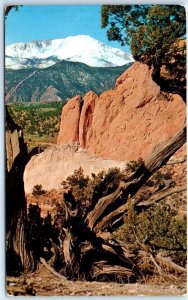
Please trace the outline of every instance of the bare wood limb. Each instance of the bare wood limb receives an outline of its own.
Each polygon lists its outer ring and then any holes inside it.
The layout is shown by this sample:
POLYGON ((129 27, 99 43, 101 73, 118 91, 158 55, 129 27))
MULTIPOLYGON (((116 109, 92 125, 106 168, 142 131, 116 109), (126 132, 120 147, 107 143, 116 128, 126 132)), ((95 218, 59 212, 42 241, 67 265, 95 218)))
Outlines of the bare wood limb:
POLYGON ((120 182, 120 183, 117 189, 111 194, 104 197, 100 199, 99 200, 97 204, 93 210, 89 213, 87 217, 88 225, 92 230, 96 222, 101 216, 102 214, 105 210, 115 199, 119 198, 122 192, 123 188, 125 188, 126 184, 124 182, 120 182))
POLYGON ((141 187, 148 179, 154 172, 167 162, 172 155, 186 142, 186 127, 181 130, 174 136, 168 140, 158 145, 146 160, 131 177, 127 180, 120 182, 120 183, 116 191, 110 195, 102 198, 95 206, 93 210, 88 214, 87 219, 90 228, 94 230, 97 225, 97 230, 101 230, 104 225, 110 222, 110 218, 114 219, 119 218, 119 214, 123 212, 124 208, 126 211, 127 207, 126 204, 128 197, 133 197, 141 187), (106 216, 104 213, 100 226, 96 224, 99 223, 101 219, 101 215, 106 211, 106 216), (120 208, 122 205, 126 205, 122 209, 120 208), (118 211, 119 208, 121 212, 118 211))
POLYGON ((160 267, 155 260, 152 254, 151 253, 150 257, 153 263, 156 267, 160 275, 162 274, 162 271, 160 267))
POLYGON ((48 270, 53 274, 62 280, 63 280, 67 279, 65 277, 61 275, 57 272, 50 266, 47 264, 44 258, 40 257, 40 261, 46 268, 48 270))
MULTIPOLYGON (((134 196, 156 170, 166 163, 171 156, 183 145, 186 139, 185 129, 176 134, 174 137, 156 147, 147 160, 141 164, 134 174, 128 178, 124 177, 119 180, 119 185, 113 193, 104 196, 100 188, 98 196, 96 192, 89 211, 83 215, 80 209, 81 203, 79 207, 70 192, 64 195, 65 201, 66 219, 63 225, 64 235, 65 235, 62 248, 63 264, 63 269, 64 273, 68 278, 75 279, 99 279, 107 276, 122 279, 128 281, 130 277, 134 279, 142 274, 137 266, 137 260, 135 255, 131 256, 122 245, 115 240, 111 239, 109 235, 105 235, 105 228, 110 232, 119 227, 121 222, 124 218, 124 214, 128 209, 131 204, 135 209, 141 200, 135 199, 134 196), (112 227, 111 231, 108 229, 112 227)), ((152 201, 158 201, 160 196, 164 198, 169 189, 156 194, 155 195, 157 198, 152 198, 149 203, 145 201, 141 203, 146 206, 152 205, 152 201)), ((151 263, 160 266, 155 256, 153 263, 149 252, 145 251, 147 260, 151 263)))
POLYGON ((148 158, 147 160, 146 158, 145 165, 146 169, 151 173, 155 172, 158 169, 167 162, 172 155, 185 143, 186 143, 186 127, 185 127, 178 132, 178 133, 168 140, 163 142, 156 146, 148 158))
MULTIPOLYGON (((127 211, 129 206, 129 202, 126 203, 106 216, 98 223, 94 229, 95 232, 99 232, 104 230, 110 228, 111 230, 116 229, 116 226, 112 226, 115 225, 115 221, 120 221, 123 217, 127 211)), ((139 202, 140 200, 131 199, 131 205, 135 206, 136 207, 147 207, 153 205, 154 203, 159 201, 170 195, 184 191, 186 191, 186 185, 182 186, 169 189, 165 189, 155 194, 149 199, 148 200, 139 202)))
POLYGON ((24 187, 23 175, 26 162, 27 153, 27 149, 22 134, 21 128, 17 125, 15 123, 8 111, 6 106, 5 132, 6 160, 6 229, 6 244, 7 266, 7 273, 15 271, 15 269, 27 272, 28 271, 33 271, 36 265, 36 261, 32 253, 29 248, 28 236, 27 227, 27 221, 26 200, 25 196, 24 187))
POLYGON ((64 228, 64 230, 66 234, 66 236, 63 242, 63 252, 66 265, 71 266, 73 259, 73 253, 72 249, 73 245, 73 238, 70 231, 64 228))
POLYGON ((100 276, 110 275, 114 275, 116 276, 120 275, 122 277, 130 277, 132 275, 132 271, 129 269, 125 267, 114 265, 115 266, 109 265, 108 265, 106 261, 102 261, 95 263, 93 269, 93 274, 94 278, 96 278, 100 276))
POLYGON ((92 230, 96 231, 95 229, 96 225, 99 229, 101 227, 96 224, 101 221, 101 215, 103 218, 101 222, 103 223, 103 220, 110 214, 115 217, 117 210, 118 212, 118 208, 124 204, 126 208, 127 207, 126 203, 128 198, 130 198, 136 194, 136 193, 147 179, 148 179, 148 174, 142 174, 138 179, 134 179, 130 182, 125 183, 124 181, 121 181, 116 191, 108 196, 108 198, 105 197, 101 198, 101 202, 98 202, 93 210, 89 213, 87 217, 87 221, 89 226, 92 230))
POLYGON ((123 205, 119 208, 115 210, 106 216, 98 223, 94 229, 95 232, 103 231, 104 229, 109 227, 112 223, 115 217, 116 221, 117 220, 119 216, 120 217, 127 211, 128 207, 128 203, 127 203, 123 205))
POLYGON ((173 195, 171 194, 178 193, 184 191, 186 191, 186 185, 182 186, 173 188, 166 190, 165 188, 165 191, 160 191, 162 192, 158 193, 149 199, 145 201, 143 201, 139 203, 136 205, 137 207, 144 206, 144 207, 149 206, 163 199, 168 196, 173 195))
POLYGON ((157 256, 156 254, 156 259, 160 262, 161 262, 173 269, 180 273, 186 273, 186 268, 180 266, 171 261, 170 259, 162 257, 162 256, 158 254, 157 256))
POLYGON ((120 245, 120 243, 115 240, 111 240, 113 239, 106 241, 103 242, 102 247, 104 250, 113 254, 123 261, 128 265, 130 266, 132 270, 136 268, 136 266, 132 260, 131 259, 133 256, 124 246, 120 245))
POLYGON ((186 157, 178 159, 174 160, 174 159, 168 161, 167 164, 168 165, 178 164, 183 163, 187 161, 186 157))

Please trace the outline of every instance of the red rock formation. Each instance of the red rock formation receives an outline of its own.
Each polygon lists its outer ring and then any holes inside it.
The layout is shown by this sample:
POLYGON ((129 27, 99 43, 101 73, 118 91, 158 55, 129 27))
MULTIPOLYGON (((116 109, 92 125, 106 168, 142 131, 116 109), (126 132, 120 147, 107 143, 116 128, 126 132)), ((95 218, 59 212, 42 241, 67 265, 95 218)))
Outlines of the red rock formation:
POLYGON ((61 120, 61 128, 58 139, 58 144, 66 144, 78 141, 82 147, 94 153, 99 156, 116 160, 136 160, 140 157, 144 159, 152 150, 155 145, 172 136, 181 128, 185 120, 185 113, 186 115, 185 105, 182 99, 179 95, 167 94, 162 93, 159 86, 152 80, 151 71, 146 65, 137 62, 130 68, 118 79, 114 90, 106 91, 99 97, 95 94, 91 92, 85 95, 82 110, 80 103, 81 99, 78 96, 69 101, 63 110, 61 120))
POLYGON ((59 144, 63 142, 65 144, 71 144, 71 143, 79 141, 79 123, 81 110, 82 98, 79 96, 77 96, 73 98, 63 107, 61 119, 61 126, 59 136, 57 140, 58 145, 59 144))

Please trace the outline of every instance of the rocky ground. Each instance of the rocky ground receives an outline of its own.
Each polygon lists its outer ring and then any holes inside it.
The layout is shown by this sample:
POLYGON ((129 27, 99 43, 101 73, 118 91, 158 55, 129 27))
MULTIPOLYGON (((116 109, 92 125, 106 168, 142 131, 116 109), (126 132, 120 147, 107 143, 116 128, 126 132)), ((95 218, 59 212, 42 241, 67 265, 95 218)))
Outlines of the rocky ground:
POLYGON ((181 281, 178 283, 171 279, 164 281, 159 282, 154 280, 153 282, 140 284, 139 283, 133 284, 120 284, 112 282, 92 282, 70 281, 65 278, 60 279, 55 275, 53 274, 42 265, 41 264, 35 273, 19 276, 21 277, 7 277, 7 294, 17 296, 33 295, 38 296, 139 296, 177 296, 186 294, 186 286, 185 282, 181 281))

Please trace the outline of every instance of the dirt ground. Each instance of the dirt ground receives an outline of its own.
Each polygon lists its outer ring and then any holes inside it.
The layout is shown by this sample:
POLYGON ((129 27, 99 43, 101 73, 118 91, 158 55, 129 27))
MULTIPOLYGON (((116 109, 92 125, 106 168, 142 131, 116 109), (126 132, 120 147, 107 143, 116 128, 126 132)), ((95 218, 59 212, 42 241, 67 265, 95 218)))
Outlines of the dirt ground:
POLYGON ((24 296, 28 295, 43 296, 145 296, 178 296, 186 294, 186 285, 182 282, 178 284, 173 283, 173 279, 171 282, 160 283, 132 284, 120 284, 112 282, 92 282, 70 281, 65 278, 60 279, 55 275, 53 274, 42 265, 41 264, 36 272, 18 277, 7 277, 7 295, 24 296))

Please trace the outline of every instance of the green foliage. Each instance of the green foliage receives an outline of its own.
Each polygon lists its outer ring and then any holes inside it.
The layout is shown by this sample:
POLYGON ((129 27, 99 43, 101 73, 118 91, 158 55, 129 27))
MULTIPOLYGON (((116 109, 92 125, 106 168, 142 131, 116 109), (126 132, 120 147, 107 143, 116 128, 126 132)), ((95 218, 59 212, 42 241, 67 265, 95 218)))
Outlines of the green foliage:
MULTIPOLYGON (((159 74, 162 65, 166 65, 168 69, 173 69, 173 73, 177 72, 177 66, 172 64, 170 58, 172 53, 176 53, 177 49, 173 48, 174 43, 179 39, 184 39, 186 31, 186 22, 185 7, 178 5, 103 5, 101 12, 101 24, 102 28, 107 27, 107 35, 110 40, 118 40, 122 45, 130 43, 133 57, 137 60, 154 67, 156 79, 159 74)), ((184 64, 185 69, 185 53, 182 52, 178 54, 180 59, 184 64)))
POLYGON ((102 5, 101 10, 101 27, 103 28, 107 27, 107 36, 109 40, 115 40, 119 41, 122 45, 129 44, 131 41, 132 36, 137 30, 139 26, 143 24, 148 13, 149 9, 152 5, 102 5))
POLYGON ((74 171, 74 174, 68 177, 67 180, 62 182, 62 186, 65 188, 70 188, 73 196, 78 204, 81 203, 81 209, 83 209, 82 213, 86 212, 98 199, 108 194, 115 190, 121 177, 123 176, 119 169, 115 168, 111 168, 108 172, 100 171, 97 175, 93 174, 91 178, 85 176, 82 168, 77 169, 79 170, 74 171))
POLYGON ((25 69, 17 70, 5 69, 5 79, 6 83, 5 88, 5 92, 8 97, 7 100, 9 103, 18 102, 31 102, 35 101, 38 102, 45 101, 52 102, 60 100, 65 101, 77 95, 83 95, 92 90, 98 94, 102 93, 106 90, 113 88, 116 80, 126 69, 132 65, 132 63, 124 66, 112 67, 104 68, 106 67, 91 67, 83 63, 66 61, 63 61, 50 67, 43 69, 25 69), (33 76, 30 75, 37 70, 33 76), (22 82, 18 89, 16 87, 22 82), (26 81, 25 78, 29 78, 26 81), (11 91, 15 91, 12 94, 11 91))
POLYGON ((117 237, 127 245, 133 252, 137 252, 141 250, 145 250, 151 253, 151 252, 155 254, 163 252, 165 253, 165 256, 170 256, 174 262, 180 265, 185 266, 186 262, 186 219, 179 218, 176 211, 168 204, 163 202, 153 205, 152 207, 145 211, 138 213, 135 210, 133 206, 130 206, 127 214, 125 218, 125 224, 115 233, 115 237, 117 237))
MULTIPOLYGON (((139 208, 135 208, 134 204, 139 200, 146 200, 151 196, 152 190, 149 188, 157 186, 162 179, 171 179, 171 175, 164 170, 154 174, 150 179, 150 183, 143 186, 135 197, 136 202, 132 202, 128 200, 128 210, 124 217, 124 225, 115 233, 113 233, 114 237, 120 240, 136 258, 136 262, 140 270, 144 276, 149 275, 156 274, 156 266, 151 261, 151 254, 154 257, 158 254, 165 257, 170 257, 172 261, 184 267, 186 263, 186 221, 185 217, 179 217, 177 199, 170 205, 163 200, 159 203, 156 203, 146 210, 139 208), (140 252, 146 253, 146 259, 140 256, 140 252)), ((96 175, 92 174, 91 178, 83 174, 83 169, 79 168, 62 183, 65 192, 64 197, 67 195, 74 198, 67 198, 68 201, 73 199, 76 202, 67 202, 67 205, 74 205, 78 212, 75 226, 82 228, 80 221, 86 214, 86 212, 91 211, 100 198, 112 193, 117 187, 119 182, 126 175, 117 168, 109 169, 107 173, 103 171, 96 175)), ((40 210, 37 206, 30 207, 29 219, 31 239, 31 248, 36 255, 44 256, 44 246, 50 249, 52 241, 59 246, 59 240, 63 241, 65 236, 64 230, 70 221, 66 219, 67 213, 65 209, 64 200, 57 202, 53 212, 53 216, 52 220, 49 214, 46 219, 42 219, 40 215, 40 210)), ((139 162, 131 162, 129 172, 135 171, 143 161, 139 159, 139 162)), ((57 270, 62 263, 62 257, 58 255, 53 264, 57 270)))
POLYGON ((132 53, 136 60, 138 60, 154 67, 158 71, 162 65, 169 65, 169 53, 171 52, 171 48, 178 38, 183 38, 185 33, 185 9, 180 6, 166 6, 156 5, 151 7, 148 13, 148 17, 149 21, 147 24, 141 25, 132 37, 131 46, 132 53))
MULTIPOLYGON (((149 181, 150 184, 152 182, 153 183, 152 186, 158 186, 163 180, 167 180, 172 179, 172 175, 168 172, 163 172, 158 170, 158 171, 155 172, 152 176, 149 181)), ((147 185, 148 183, 148 182, 146 183, 147 185)))
POLYGON ((55 102, 53 103, 35 103, 31 104, 31 103, 26 104, 22 103, 18 104, 12 104, 8 106, 8 110, 15 121, 24 131, 24 135, 26 142, 30 142, 32 135, 34 140, 36 135, 39 138, 44 136, 46 140, 48 140, 48 136, 52 139, 59 132, 60 124, 60 119, 62 108, 66 102, 55 102))
POLYGON ((42 195, 46 193, 44 189, 43 191, 42 185, 35 185, 33 188, 32 194, 35 196, 37 196, 42 195))

